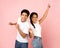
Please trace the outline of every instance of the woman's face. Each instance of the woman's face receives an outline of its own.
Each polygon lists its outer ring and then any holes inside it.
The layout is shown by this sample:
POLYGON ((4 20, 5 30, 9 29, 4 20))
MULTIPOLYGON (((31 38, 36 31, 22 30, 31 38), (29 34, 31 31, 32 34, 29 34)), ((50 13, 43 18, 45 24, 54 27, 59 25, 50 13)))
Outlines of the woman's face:
POLYGON ((36 23, 38 18, 37 15, 34 14, 32 18, 32 22, 35 23, 36 23))

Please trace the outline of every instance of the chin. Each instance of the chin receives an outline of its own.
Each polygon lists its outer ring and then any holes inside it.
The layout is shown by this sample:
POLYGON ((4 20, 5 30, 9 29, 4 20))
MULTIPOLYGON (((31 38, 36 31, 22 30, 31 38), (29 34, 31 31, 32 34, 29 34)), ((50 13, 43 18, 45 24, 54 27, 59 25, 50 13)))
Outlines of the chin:
POLYGON ((22 20, 22 22, 25 22, 27 20, 22 20))
POLYGON ((37 22, 36 20, 35 24, 37 22))

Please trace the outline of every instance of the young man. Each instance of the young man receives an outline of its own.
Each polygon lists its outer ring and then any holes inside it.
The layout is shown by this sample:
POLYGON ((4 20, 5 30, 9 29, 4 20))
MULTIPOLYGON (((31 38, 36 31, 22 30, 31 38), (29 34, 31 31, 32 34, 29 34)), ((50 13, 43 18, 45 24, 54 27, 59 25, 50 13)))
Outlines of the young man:
POLYGON ((28 10, 24 9, 21 11, 21 17, 19 17, 17 22, 15 23, 10 22, 9 24, 11 25, 15 25, 17 30, 18 30, 17 33, 16 41, 15 44, 15 48, 28 48, 28 38, 29 30, 30 30, 31 33, 33 31, 30 29, 29 28, 29 25, 27 20, 30 13, 28 10))

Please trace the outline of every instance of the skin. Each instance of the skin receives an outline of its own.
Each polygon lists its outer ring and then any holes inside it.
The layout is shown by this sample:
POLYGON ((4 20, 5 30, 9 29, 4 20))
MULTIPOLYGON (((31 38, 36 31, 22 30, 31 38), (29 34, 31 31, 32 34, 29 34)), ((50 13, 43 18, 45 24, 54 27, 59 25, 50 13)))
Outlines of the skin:
MULTIPOLYGON (((27 20, 28 16, 26 13, 22 13, 21 18, 21 22, 25 22, 27 20)), ((12 23, 14 22, 9 22, 9 25, 16 25, 17 23, 18 22, 12 23)))
POLYGON ((29 31, 29 37, 32 38, 33 37, 34 38, 33 30, 30 28, 29 31))
POLYGON ((28 17, 29 16, 25 13, 22 13, 21 18, 21 22, 23 22, 27 21, 28 17))
MULTIPOLYGON (((39 19, 39 23, 41 24, 46 18, 47 17, 50 6, 49 4, 46 10, 41 19, 39 19)), ((32 22, 35 23, 36 23, 38 19, 37 15, 34 14, 32 18, 32 22)))
MULTIPOLYGON (((50 7, 49 3, 48 6, 46 10, 41 19, 39 19, 39 21, 37 15, 34 14, 32 18, 32 22, 34 23, 38 22, 36 21, 38 20, 40 25, 46 18, 50 7)), ((33 33, 30 34, 33 35, 33 33)))
MULTIPOLYGON (((19 27, 19 25, 18 24, 14 25, 16 26, 16 30, 17 28, 19 32, 22 37, 24 38, 28 35, 24 33, 23 33, 19 27)), ((23 22, 27 21, 28 15, 26 13, 22 13, 21 18, 21 22, 23 22)))
POLYGON ((32 18, 32 22, 35 23, 36 23, 38 18, 37 15, 34 14, 32 18))
MULTIPOLYGON (((16 23, 18 22, 14 23, 10 22, 9 25, 15 25, 16 29, 18 29, 19 32, 22 37, 24 38, 28 35, 24 33, 23 33, 19 27, 20 26, 16 23)), ((47 16, 50 6, 48 3, 48 6, 45 12, 42 17, 39 21, 40 24, 44 21, 47 16)), ((28 18, 26 13, 22 13, 21 17, 22 15, 21 20, 23 22, 25 22, 27 19, 28 18)), ((35 15, 33 15, 32 20, 33 23, 36 23, 38 19, 39 18, 35 15)), ((29 32, 29 36, 30 38, 34 36, 33 31, 30 27, 29 32)))
MULTIPOLYGON (((20 35, 24 38, 28 35, 24 33, 23 33, 21 29, 20 29, 18 24, 16 23, 18 22, 14 23, 10 22, 9 25, 15 25, 16 29, 19 31, 20 35)), ((23 12, 21 16, 21 22, 23 22, 27 21, 28 17, 27 13, 23 12)), ((30 37, 32 37, 32 36, 33 32, 32 34, 32 29, 29 29, 30 37)))

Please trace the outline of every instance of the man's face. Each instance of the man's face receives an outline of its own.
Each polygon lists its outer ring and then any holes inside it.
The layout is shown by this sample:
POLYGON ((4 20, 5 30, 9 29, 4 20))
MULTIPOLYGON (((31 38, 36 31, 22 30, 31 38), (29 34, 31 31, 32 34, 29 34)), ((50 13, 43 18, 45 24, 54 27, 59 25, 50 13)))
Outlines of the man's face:
POLYGON ((21 21, 24 22, 28 19, 28 17, 27 13, 23 12, 21 15, 21 21))

